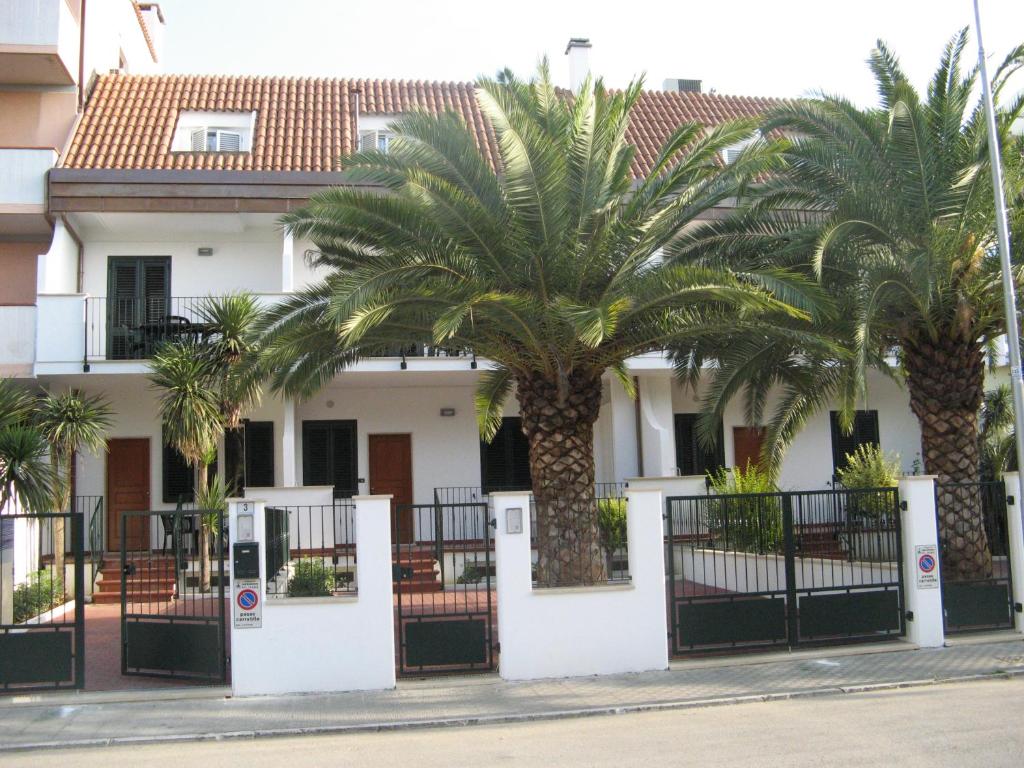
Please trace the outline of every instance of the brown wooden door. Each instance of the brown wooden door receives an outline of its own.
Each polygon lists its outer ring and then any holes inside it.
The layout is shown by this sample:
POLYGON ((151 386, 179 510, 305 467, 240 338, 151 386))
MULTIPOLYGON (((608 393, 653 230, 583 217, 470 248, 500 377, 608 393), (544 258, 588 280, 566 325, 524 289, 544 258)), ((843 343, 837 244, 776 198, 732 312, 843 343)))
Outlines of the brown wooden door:
MULTIPOLYGON (((107 525, 108 549, 117 550, 121 548, 121 513, 127 511, 145 511, 150 509, 150 442, 148 438, 112 439, 108 441, 107 470, 107 525)), ((150 549, 149 516, 128 517, 126 536, 126 549, 132 551, 150 549)))
POLYGON ((369 482, 371 494, 392 494, 392 538, 393 542, 410 543, 414 540, 412 508, 402 509, 400 531, 395 531, 395 510, 400 505, 411 505, 413 501, 412 480, 411 435, 407 434, 370 434, 369 439, 369 482))
POLYGON ((756 466, 761 463, 761 452, 765 435, 764 427, 733 427, 735 466, 745 470, 749 464, 756 466))

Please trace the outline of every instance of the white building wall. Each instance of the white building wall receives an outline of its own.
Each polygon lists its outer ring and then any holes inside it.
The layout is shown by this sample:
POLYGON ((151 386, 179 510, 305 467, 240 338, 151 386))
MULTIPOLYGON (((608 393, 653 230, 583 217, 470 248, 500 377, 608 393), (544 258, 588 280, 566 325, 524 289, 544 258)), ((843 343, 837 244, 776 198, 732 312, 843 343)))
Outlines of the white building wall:
MULTIPOLYGON (((369 434, 411 433, 413 485, 413 502, 432 503, 434 487, 453 486, 481 486, 479 436, 475 415, 472 386, 444 387, 419 386, 415 387, 366 388, 332 387, 296 407, 296 471, 298 482, 302 485, 302 422, 308 420, 356 420, 358 435, 358 463, 359 491, 367 494, 369 487, 369 434), (440 408, 454 407, 456 414, 452 417, 440 417, 440 408)), ((397 372, 394 378, 399 379, 402 372, 397 372)))
POLYGON ((255 293, 276 293, 281 291, 282 272, 281 265, 282 242, 280 233, 251 232, 237 235, 200 236, 193 239, 170 240, 164 237, 151 240, 113 241, 91 240, 85 244, 83 291, 92 296, 106 296, 108 292, 108 259, 114 256, 169 256, 171 260, 171 297, 200 297, 244 291, 255 293), (213 256, 198 256, 199 247, 213 247, 213 256))
MULTIPOLYGON (((916 419, 910 410, 908 395, 900 385, 876 372, 868 372, 869 394, 866 402, 860 404, 860 408, 878 411, 881 448, 888 453, 897 454, 904 473, 911 474, 916 460, 920 459, 920 430, 916 419)), ((827 488, 833 474, 831 430, 829 412, 827 408, 815 415, 806 425, 787 453, 780 475, 780 487, 787 490, 827 488)), ((724 452, 727 467, 733 465, 735 456, 732 428, 747 426, 741 400, 737 398, 727 407, 724 419, 724 452)), ((700 395, 677 383, 673 383, 673 413, 697 413, 701 411, 700 395)), ((765 414, 767 421, 771 416, 774 400, 770 397, 765 414)))

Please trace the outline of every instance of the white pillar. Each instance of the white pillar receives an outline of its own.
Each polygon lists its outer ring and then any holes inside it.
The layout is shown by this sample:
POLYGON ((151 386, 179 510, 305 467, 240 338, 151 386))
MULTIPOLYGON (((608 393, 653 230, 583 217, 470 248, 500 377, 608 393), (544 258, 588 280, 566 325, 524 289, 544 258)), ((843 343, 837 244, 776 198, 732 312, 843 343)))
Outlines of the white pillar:
POLYGON ((627 490, 627 541, 630 582, 587 586, 533 589, 531 582, 529 496, 521 493, 494 493, 498 623, 501 656, 499 672, 504 680, 523 680, 662 670, 668 669, 668 648, 661 490, 627 490), (522 521, 521 530, 509 523, 522 521))
POLYGON ((1018 472, 1009 472, 1004 474, 1004 480, 1007 498, 1007 515, 1010 565, 1012 576, 1012 588, 1015 628, 1017 632, 1024 633, 1024 614, 1017 607, 1024 604, 1024 520, 1022 520, 1022 504, 1019 495, 1018 472))
POLYGON ((669 377, 642 376, 639 380, 640 384, 639 391, 642 418, 641 423, 641 434, 643 450, 643 475, 647 477, 661 477, 676 475, 676 467, 672 399, 672 383, 669 377))
POLYGON ((944 620, 941 585, 938 579, 941 569, 935 503, 935 475, 903 476, 899 483, 899 497, 905 509, 901 511, 905 609, 907 613, 907 640, 921 647, 940 647, 944 645, 944 620), (920 545, 934 547, 935 564, 934 568, 935 580, 929 580, 921 569, 920 558, 917 549, 920 545), (919 587, 919 576, 925 576, 922 583, 919 587))
POLYGON ((289 231, 285 231, 283 237, 282 262, 282 292, 290 292, 294 290, 294 241, 293 234, 289 231))
POLYGON ((283 418, 281 442, 282 470, 281 485, 287 487, 296 486, 296 424, 295 401, 289 398, 283 401, 283 418))
POLYGON ((612 476, 614 480, 637 475, 639 471, 637 449, 638 444, 636 410, 636 402, 629 396, 619 380, 614 376, 610 382, 611 433, 610 438, 612 445, 612 476))
MULTIPOLYGON (((315 598, 275 597, 268 601, 266 593, 264 500, 232 499, 229 503, 229 531, 232 549, 239 531, 238 514, 254 514, 253 538, 259 545, 260 597, 262 608, 261 627, 231 628, 232 688, 234 696, 391 689, 395 684, 395 643, 391 561, 390 496, 354 496, 356 523, 357 594, 315 598)), ((231 622, 234 618, 234 592, 232 590, 231 622)), ((229 560, 235 585, 233 556, 229 560)))

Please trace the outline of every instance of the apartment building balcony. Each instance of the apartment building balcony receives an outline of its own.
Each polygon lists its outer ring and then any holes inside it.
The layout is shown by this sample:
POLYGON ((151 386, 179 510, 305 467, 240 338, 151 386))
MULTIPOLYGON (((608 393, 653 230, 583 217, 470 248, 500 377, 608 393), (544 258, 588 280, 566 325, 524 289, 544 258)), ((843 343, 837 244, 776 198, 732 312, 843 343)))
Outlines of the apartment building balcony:
MULTIPOLYGON (((52 228, 46 218, 46 178, 48 172, 58 161, 58 151, 49 147, 18 147, 6 146, 0 148, 0 236, 9 240, 11 236, 31 238, 48 235, 52 228)), ((4 66, 0 56, 0 70, 4 66)))
POLYGON ((77 79, 80 39, 81 0, 36 0, 30 3, 0 2, 0 80, 5 84, 38 85, 74 85, 77 79))

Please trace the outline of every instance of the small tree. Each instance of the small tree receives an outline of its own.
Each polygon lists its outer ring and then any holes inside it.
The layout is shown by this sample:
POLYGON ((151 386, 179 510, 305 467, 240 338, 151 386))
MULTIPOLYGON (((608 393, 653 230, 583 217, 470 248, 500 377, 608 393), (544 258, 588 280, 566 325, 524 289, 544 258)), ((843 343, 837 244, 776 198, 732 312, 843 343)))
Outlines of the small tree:
MULTIPOLYGON (((72 511, 73 467, 76 455, 82 448, 94 453, 106 450, 106 435, 112 424, 112 409, 103 397, 86 395, 76 390, 69 390, 58 394, 48 393, 37 403, 34 419, 49 447, 50 460, 55 474, 55 505, 58 510, 72 511)), ((53 528, 53 542, 55 570, 63 582, 65 558, 65 518, 56 517, 53 528)))

